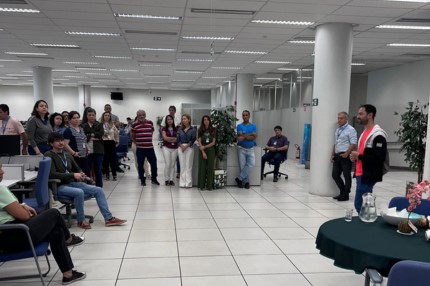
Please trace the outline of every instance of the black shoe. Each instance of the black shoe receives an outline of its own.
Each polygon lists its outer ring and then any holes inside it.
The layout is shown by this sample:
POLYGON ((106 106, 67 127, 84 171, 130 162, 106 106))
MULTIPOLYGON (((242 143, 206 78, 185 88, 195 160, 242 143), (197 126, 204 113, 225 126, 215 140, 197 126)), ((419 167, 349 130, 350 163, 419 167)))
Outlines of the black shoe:
POLYGON ((116 171, 120 173, 124 173, 124 170, 118 167, 116 171))
POLYGON ((349 196, 347 193, 346 195, 342 195, 336 200, 341 201, 348 201, 349 200, 349 196))
POLYGON ((106 178, 107 181, 111 180, 110 179, 109 175, 107 175, 106 178))
POLYGON ((71 238, 72 238, 70 242, 66 242, 66 246, 68 247, 77 246, 83 243, 85 239, 84 237, 80 237, 75 235, 76 234, 71 234, 71 238))
POLYGON ((165 181, 165 185, 168 186, 170 185, 170 181, 165 181))
POLYGON ((141 186, 146 186, 146 184, 145 180, 142 180, 141 182, 141 186))
POLYGON ((73 270, 72 271, 72 276, 69 278, 67 278, 63 277, 62 281, 62 285, 68 285, 77 281, 82 280, 87 277, 85 272, 80 272, 73 270))
POLYGON ((250 189, 250 185, 247 181, 247 184, 246 182, 244 186, 245 188, 246 189, 250 189))
POLYGON ((262 173, 261 175, 261 180, 265 179, 264 178, 264 175, 262 173))
POLYGON ((278 182, 278 177, 276 175, 273 179, 273 182, 278 182))
POLYGON ((115 176, 113 176, 113 181, 117 181, 117 177, 115 176))
POLYGON ((151 181, 153 185, 160 185, 160 183, 155 179, 151 181))
POLYGON ((242 180, 238 179, 240 178, 235 178, 236 184, 237 182, 237 187, 242 188, 243 188, 243 184, 242 180))
POLYGON ((337 200, 342 196, 340 194, 334 197, 332 198, 336 200, 337 200))
POLYGON ((175 186, 175 183, 172 181, 169 182, 170 186, 175 186))

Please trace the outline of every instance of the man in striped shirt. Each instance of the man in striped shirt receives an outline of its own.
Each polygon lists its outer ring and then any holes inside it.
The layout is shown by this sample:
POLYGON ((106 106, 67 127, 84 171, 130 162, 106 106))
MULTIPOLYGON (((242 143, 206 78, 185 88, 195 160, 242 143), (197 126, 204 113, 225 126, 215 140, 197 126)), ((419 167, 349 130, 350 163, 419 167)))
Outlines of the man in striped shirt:
POLYGON ((132 136, 132 140, 136 145, 136 155, 138 163, 138 170, 139 178, 141 181, 141 185, 145 186, 146 184, 143 165, 146 157, 151 167, 151 176, 152 184, 157 185, 161 185, 157 180, 157 159, 154 150, 152 141, 154 129, 153 122, 150 120, 146 119, 146 112, 143 110, 137 110, 137 116, 136 121, 132 123, 132 129, 131 127, 132 136))

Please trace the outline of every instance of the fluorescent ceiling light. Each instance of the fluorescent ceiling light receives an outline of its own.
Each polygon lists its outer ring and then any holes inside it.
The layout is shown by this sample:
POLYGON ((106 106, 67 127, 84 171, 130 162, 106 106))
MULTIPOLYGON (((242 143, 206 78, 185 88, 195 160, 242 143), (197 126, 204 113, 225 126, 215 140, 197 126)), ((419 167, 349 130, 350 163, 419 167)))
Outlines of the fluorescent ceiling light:
POLYGON ((181 59, 177 59, 177 61, 190 62, 211 62, 214 60, 212 59, 193 59, 179 58, 181 59))
POLYGON ((0 77, 0 79, 5 79, 8 80, 6 79, 11 80, 16 80, 19 78, 15 77, 0 77))
POLYGON ((2 28, 0 28, 0 31, 4 31, 4 29, 2 28))
POLYGON ((113 13, 115 17, 132 18, 152 19, 169 20, 182 20, 182 17, 178 16, 158 16, 152 15, 134 14, 117 13, 113 13))
POLYGON ((172 51, 176 51, 176 49, 168 48, 144 48, 136 47, 132 47, 131 50, 136 50, 153 51, 167 51, 171 52, 172 51))
POLYGON ((40 11, 35 9, 28 9, 14 8, 10 8, 0 7, 0 12, 6 12, 23 13, 40 13, 40 11))
POLYGON ((168 67, 171 65, 169 64, 139 64, 139 66, 146 67, 168 67))
POLYGON ((415 26, 397 25, 380 25, 375 27, 375 28, 388 29, 401 29, 418 30, 430 30, 430 26, 415 26))
POLYGON ((197 8, 191 8, 191 13, 199 13, 218 14, 224 14, 243 15, 253 15, 257 12, 256 11, 248 10, 233 10, 221 9, 217 9, 197 8))
POLYGON ((65 33, 70 35, 74 35, 91 36, 111 36, 115 37, 116 36, 121 36, 121 34, 117 33, 113 33, 95 32, 84 32, 70 31, 66 31, 65 33))
POLYGON ((196 40, 209 40, 226 41, 230 41, 234 40, 234 37, 220 37, 202 36, 184 36, 180 37, 183 39, 196 40))
POLYGON ((354 62, 350 64, 353 66, 363 66, 367 64, 364 63, 354 62))
POLYGON ((52 79, 55 81, 69 81, 70 79, 56 78, 52 79))
POLYGON ((175 70, 176 73, 184 73, 195 74, 199 74, 203 73, 203 71, 199 71, 183 70, 175 70))
POLYGON ((266 64, 289 64, 292 62, 284 61, 272 61, 258 60, 260 61, 255 61, 255 63, 266 64))
POLYGON ((106 76, 110 76, 113 74, 107 73, 86 73, 84 74, 91 75, 101 75, 106 76))
POLYGON ((225 53, 240 54, 251 54, 262 55, 267 54, 267 52, 257 51, 251 51, 235 50, 226 50, 225 53))
POLYGON ((32 43, 31 46, 40 47, 45 47, 62 48, 81 48, 77 45, 71 44, 50 44, 36 43, 32 43))
POLYGON ((234 70, 241 69, 241 67, 228 67, 214 66, 216 67, 211 67, 211 68, 215 69, 219 69, 234 70))
POLYGON ((212 76, 206 76, 201 78, 208 79, 223 79, 227 77, 212 76))
POLYGON ((172 82, 193 82, 196 80, 181 80, 177 79, 179 80, 172 80, 172 82))
POLYGON ((31 77, 34 75, 24 74, 6 74, 7 76, 14 77, 31 77))
POLYGON ((311 40, 291 40, 287 42, 290 42, 288 43, 299 44, 315 44, 315 41, 311 40))
POLYGON ((131 59, 131 57, 127 56, 110 56, 98 55, 93 57, 98 58, 113 59, 131 59))
POLYGON ((148 84, 163 84, 167 82, 165 82, 148 82, 148 84))
POLYGON ((430 47, 430 44, 415 44, 399 43, 389 43, 391 44, 387 44, 387 46, 398 47, 430 47))
POLYGON ((12 59, 0 59, 0 62, 19 62, 22 60, 12 59))
POLYGON ((71 75, 69 76, 65 76, 63 77, 70 78, 88 78, 84 76, 75 76, 71 75))
POLYGON ((101 71, 105 71, 108 69, 104 68, 100 68, 84 67, 76 67, 77 70, 86 70, 101 71))
POLYGON ((253 20, 250 22, 254 23, 271 24, 277 24, 290 25, 309 26, 314 24, 314 22, 298 21, 290 21, 272 20, 253 20))
POLYGON ((26 55, 41 56, 46 56, 49 54, 44 53, 40 53, 24 52, 5 52, 6 54, 15 55, 26 55))
POLYGON ((282 79, 280 78, 271 78, 259 77, 255 79, 260 80, 276 80, 280 81, 282 79))
POLYGON ((94 62, 87 62, 71 61, 62 62, 65 64, 75 64, 90 65, 97 65, 100 63, 94 62))
POLYGON ((139 70, 131 69, 111 69, 108 71, 119 72, 139 72, 139 70))
POLYGON ((142 78, 121 78, 121 80, 142 80, 142 78))
POLYGON ((74 70, 60 69, 53 69, 52 72, 65 72, 76 73, 79 71, 74 70))
POLYGON ((277 70, 286 71, 297 71, 300 69, 290 68, 277 68, 277 70))
POLYGON ((170 77, 170 75, 144 75, 144 77, 153 78, 161 78, 170 77))

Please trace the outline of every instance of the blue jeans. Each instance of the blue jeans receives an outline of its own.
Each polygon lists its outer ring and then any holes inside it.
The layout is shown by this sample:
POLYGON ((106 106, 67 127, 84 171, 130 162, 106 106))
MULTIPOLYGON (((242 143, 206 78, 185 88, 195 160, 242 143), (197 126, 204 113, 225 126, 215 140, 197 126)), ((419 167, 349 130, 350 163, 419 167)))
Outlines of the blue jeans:
POLYGON ((356 179, 356 193, 355 197, 354 206, 358 213, 360 212, 362 204, 362 196, 363 194, 368 192, 371 193, 373 192, 373 185, 374 187, 375 183, 362 183, 361 178, 361 176, 357 176, 356 179))
POLYGON ((89 171, 94 170, 96 185, 97 186, 101 188, 103 187, 102 169, 102 165, 104 156, 103 154, 97 154, 93 153, 88 155, 87 159, 88 169, 89 171))
POLYGON ((255 165, 255 157, 254 148, 248 148, 250 149, 239 147, 238 145, 238 153, 239 159, 240 173, 238 177, 243 183, 249 183, 249 169, 255 165))
POLYGON ((112 218, 112 215, 109 209, 107 201, 104 193, 102 188, 81 182, 73 182, 69 184, 58 186, 58 196, 61 201, 62 196, 68 199, 73 199, 77 214, 77 221, 80 222, 85 219, 84 210, 84 198, 91 196, 95 198, 97 202, 99 209, 105 220, 108 220, 112 218))
POLYGON ((143 182, 145 182, 144 165, 145 158, 147 159, 149 164, 150 164, 151 170, 151 177, 152 181, 156 181, 158 176, 157 171, 157 160, 155 152, 153 148, 137 148, 136 151, 136 155, 138 163, 138 171, 139 179, 143 182))

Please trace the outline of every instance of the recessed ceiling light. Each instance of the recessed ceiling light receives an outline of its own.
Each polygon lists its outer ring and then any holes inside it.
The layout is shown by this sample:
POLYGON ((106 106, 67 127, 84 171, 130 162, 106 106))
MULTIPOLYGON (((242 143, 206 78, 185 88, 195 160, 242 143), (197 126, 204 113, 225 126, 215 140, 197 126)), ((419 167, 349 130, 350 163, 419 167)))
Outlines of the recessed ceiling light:
POLYGON ((203 73, 203 71, 199 71, 185 70, 175 70, 176 73, 184 73, 195 74, 199 74, 203 73))
POLYGON ((91 36, 111 36, 115 37, 116 36, 121 36, 121 34, 117 33, 113 33, 95 32, 84 32, 70 31, 66 31, 65 33, 70 35, 74 35, 91 36))
POLYGON ((351 63, 352 66, 362 66, 367 65, 365 63, 355 62, 351 63))
POLYGON ((71 61, 62 62, 65 64, 75 64, 90 65, 97 65, 100 63, 94 62, 87 62, 71 61))
POLYGON ((51 44, 37 43, 33 43, 30 45, 37 47, 44 47, 61 48, 81 48, 77 45, 71 44, 51 44))
POLYGON ((255 61, 255 63, 266 64, 289 64, 292 62, 284 61, 272 61, 258 60, 260 61, 255 61))
POLYGON ((211 62, 214 60, 212 59, 191 59, 179 58, 181 59, 177 59, 177 61, 190 62, 211 62))
POLYGON ((6 54, 15 55, 26 55, 41 56, 46 56, 49 54, 44 53, 40 53, 24 52, 5 52, 6 54))
POLYGON ((290 21, 272 20, 253 20, 250 22, 254 23, 269 24, 277 24, 290 25, 309 26, 314 24, 314 22, 300 21, 290 21))
POLYGON ((196 40, 209 40, 226 41, 230 41, 234 40, 234 37, 220 37, 202 36, 184 36, 180 37, 183 39, 196 40))
POLYGON ((182 17, 178 16, 158 16, 152 15, 134 14, 117 13, 113 13, 115 17, 132 18, 152 19, 169 20, 182 20, 182 17))
POLYGON ((415 44, 399 43, 389 43, 391 44, 387 44, 387 46, 398 47, 430 47, 430 44, 415 44))
POLYGON ((397 25, 380 25, 375 27, 375 28, 388 29, 401 29, 418 30, 430 30, 430 26, 415 26, 397 25))
POLYGON ((108 71, 119 72, 139 72, 139 70, 131 69, 111 69, 108 71))
POLYGON ((94 58, 98 58, 113 59, 131 59, 131 57, 127 56, 112 56, 96 55, 98 56, 94 56, 94 58))
POLYGON ((267 54, 267 52, 257 51, 251 51, 235 50, 226 50, 225 53, 240 54, 253 54, 262 55, 267 54))
POLYGON ((171 52, 172 51, 176 51, 176 49, 168 48, 144 48, 136 47, 132 47, 131 50, 136 50, 153 51, 167 51, 171 52))
POLYGON ((241 69, 241 67, 228 67, 214 66, 216 67, 211 67, 211 68, 215 69, 219 69, 234 70, 241 69))
POLYGON ((290 42, 288 43, 299 44, 315 44, 315 41, 311 40, 291 40, 287 42, 290 42))
POLYGON ((101 71, 105 71, 108 69, 104 68, 100 68, 84 67, 76 67, 77 70, 86 70, 101 71))
POLYGON ((0 12, 6 12, 23 13, 40 13, 40 11, 35 9, 28 9, 14 8, 10 8, 0 7, 0 12))

